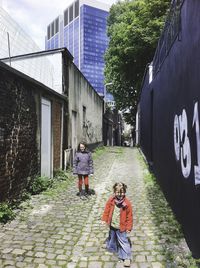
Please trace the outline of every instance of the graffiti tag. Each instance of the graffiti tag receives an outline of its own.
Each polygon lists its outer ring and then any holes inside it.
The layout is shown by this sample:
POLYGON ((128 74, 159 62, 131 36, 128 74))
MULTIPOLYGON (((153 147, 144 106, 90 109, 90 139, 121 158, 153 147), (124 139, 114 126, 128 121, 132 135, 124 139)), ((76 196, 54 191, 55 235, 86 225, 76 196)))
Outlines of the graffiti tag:
MULTIPOLYGON (((190 140, 188 134, 188 123, 187 114, 185 109, 183 109, 181 114, 179 115, 175 115, 174 120, 174 143, 175 157, 178 162, 180 160, 182 173, 185 178, 188 178, 191 172, 192 165, 191 158, 191 147, 190 140)), ((194 165, 194 173, 195 185, 200 184, 200 145, 199 124, 198 103, 197 101, 194 106, 193 117, 192 127, 195 127, 197 151, 197 165, 194 165)))

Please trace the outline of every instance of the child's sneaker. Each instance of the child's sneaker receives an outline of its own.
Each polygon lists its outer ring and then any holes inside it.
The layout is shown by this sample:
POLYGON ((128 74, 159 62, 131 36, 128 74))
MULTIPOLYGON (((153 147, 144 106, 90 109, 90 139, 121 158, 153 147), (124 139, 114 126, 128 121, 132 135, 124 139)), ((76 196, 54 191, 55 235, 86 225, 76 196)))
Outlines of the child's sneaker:
POLYGON ((83 191, 79 192, 78 191, 77 196, 78 196, 82 199, 85 199, 85 195, 83 191))
POLYGON ((76 195, 80 197, 84 194, 83 193, 82 191, 79 191, 76 195))
POLYGON ((103 243, 101 247, 104 249, 107 249, 107 242, 108 238, 106 238, 103 243))
POLYGON ((131 263, 130 259, 125 259, 124 262, 124 267, 130 267, 131 263))
POLYGON ((86 191, 83 193, 84 197, 88 198, 89 196, 88 192, 86 191))

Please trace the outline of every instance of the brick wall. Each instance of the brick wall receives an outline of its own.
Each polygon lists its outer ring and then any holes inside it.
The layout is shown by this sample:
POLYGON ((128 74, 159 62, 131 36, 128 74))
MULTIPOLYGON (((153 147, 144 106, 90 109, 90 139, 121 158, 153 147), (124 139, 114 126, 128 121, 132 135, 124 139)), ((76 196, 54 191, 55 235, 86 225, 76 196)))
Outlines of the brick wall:
POLYGON ((17 197, 21 190, 26 184, 28 177, 35 175, 38 171, 38 153, 36 140, 37 124, 36 105, 33 91, 29 83, 13 73, 5 69, 0 66, 0 145, 0 201, 12 198, 17 197))
POLYGON ((62 104, 59 102, 55 100, 53 101, 52 114, 53 133, 53 166, 54 170, 58 169, 60 168, 61 144, 61 132, 62 114, 62 104))

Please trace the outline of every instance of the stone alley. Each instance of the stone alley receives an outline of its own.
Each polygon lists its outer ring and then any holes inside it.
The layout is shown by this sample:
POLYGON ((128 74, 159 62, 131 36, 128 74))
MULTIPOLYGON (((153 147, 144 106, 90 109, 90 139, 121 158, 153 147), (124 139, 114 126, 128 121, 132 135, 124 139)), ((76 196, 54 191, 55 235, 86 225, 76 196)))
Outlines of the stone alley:
POLYGON ((132 247, 133 256, 131 266, 133 268, 144 268, 151 267, 155 268, 168 267, 196 267, 177 223, 158 185, 150 180, 150 175, 138 148, 109 147, 94 153, 94 177, 90 177, 90 187, 95 190, 96 194, 84 199, 80 199, 77 195, 77 179, 74 177, 68 187, 59 189, 59 194, 53 195, 43 193, 36 196, 32 196, 31 200, 18 213, 17 217, 9 223, 0 226, 0 267, 15 268, 13 267, 36 268, 73 268, 78 267, 82 268, 86 267, 91 268, 119 268, 123 267, 123 263, 118 262, 118 257, 107 251, 102 247, 109 231, 101 225, 101 215, 108 197, 112 194, 112 187, 115 182, 122 181, 128 185, 127 196, 131 201, 133 205, 134 217, 134 226, 133 230, 130 234, 130 238, 133 244, 132 247))

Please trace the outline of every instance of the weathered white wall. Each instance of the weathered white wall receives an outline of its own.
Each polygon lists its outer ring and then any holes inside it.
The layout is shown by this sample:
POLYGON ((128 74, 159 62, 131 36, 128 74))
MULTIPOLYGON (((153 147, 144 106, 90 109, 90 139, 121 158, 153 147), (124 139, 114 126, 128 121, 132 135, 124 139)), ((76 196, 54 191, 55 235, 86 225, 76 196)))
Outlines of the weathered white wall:
POLYGON ((93 88, 77 68, 74 64, 70 64, 69 69, 69 140, 68 144, 72 146, 72 139, 75 138, 71 136, 71 130, 73 125, 72 118, 72 113, 76 112, 77 117, 76 118, 76 123, 77 143, 73 149, 75 149, 80 141, 85 140, 88 144, 92 144, 102 142, 102 128, 103 100, 96 92, 93 88), (85 124, 83 121, 83 105, 86 109, 85 118, 85 124))

